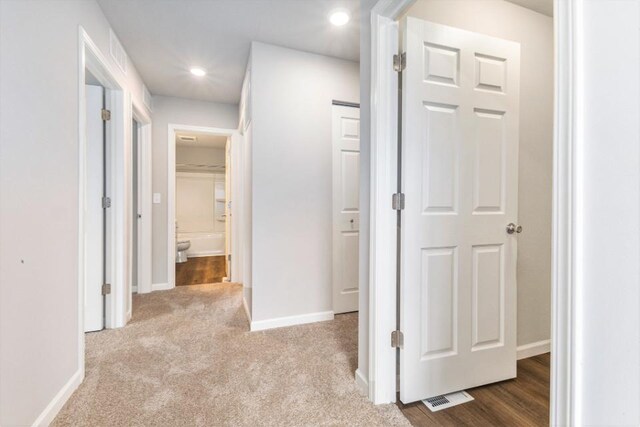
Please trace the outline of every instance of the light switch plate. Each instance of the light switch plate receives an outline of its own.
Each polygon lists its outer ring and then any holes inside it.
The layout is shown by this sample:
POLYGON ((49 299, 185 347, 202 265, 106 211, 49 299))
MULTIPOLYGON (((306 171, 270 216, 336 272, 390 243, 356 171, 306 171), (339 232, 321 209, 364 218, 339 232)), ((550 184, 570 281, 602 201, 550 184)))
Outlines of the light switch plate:
POLYGON ((161 193, 153 193, 153 202, 154 204, 158 204, 161 203, 161 193))

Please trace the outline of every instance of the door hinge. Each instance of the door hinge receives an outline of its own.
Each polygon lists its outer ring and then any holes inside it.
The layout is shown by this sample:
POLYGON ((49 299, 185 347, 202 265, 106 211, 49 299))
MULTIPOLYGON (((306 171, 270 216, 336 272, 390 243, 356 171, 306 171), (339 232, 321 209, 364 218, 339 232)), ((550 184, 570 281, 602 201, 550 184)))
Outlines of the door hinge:
POLYGON ((101 117, 103 121, 109 121, 111 118, 111 111, 106 109, 102 109, 101 112, 101 117))
POLYGON ((102 196, 102 208, 105 209, 110 208, 111 206, 111 199, 108 197, 104 196, 103 198, 102 196))
POLYGON ((394 193, 392 196, 392 208, 395 210, 403 210, 405 206, 405 197, 404 193, 394 193))
POLYGON ((112 284, 106 283, 102 285, 102 295, 107 295, 111 293, 111 285, 112 284))
POLYGON ((403 333, 400 330, 396 330, 391 332, 391 347, 394 348, 402 348, 404 343, 403 333))
POLYGON ((231 261, 231 256, 233 255, 229 254, 227 256, 228 261, 231 261))
POLYGON ((400 54, 395 54, 393 57, 393 65, 394 71, 398 72, 402 72, 406 67, 406 52, 404 52, 400 54))

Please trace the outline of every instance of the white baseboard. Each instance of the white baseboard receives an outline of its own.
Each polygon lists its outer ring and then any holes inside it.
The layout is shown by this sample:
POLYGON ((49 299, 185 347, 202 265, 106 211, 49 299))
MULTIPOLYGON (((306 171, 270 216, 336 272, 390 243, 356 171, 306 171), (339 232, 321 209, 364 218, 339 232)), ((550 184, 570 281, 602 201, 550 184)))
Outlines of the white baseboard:
POLYGON ((543 340, 536 342, 532 343, 523 345, 517 347, 517 359, 519 360, 536 356, 542 354, 550 352, 551 340, 543 340))
POLYGON ((321 312, 292 316, 283 317, 257 321, 251 321, 251 331, 257 331, 282 327, 306 324, 316 322, 332 320, 334 319, 334 315, 333 311, 327 311, 325 312, 321 312))
POLYGON ((137 285, 133 285, 132 288, 132 293, 138 293, 138 287, 137 285))
POLYGON ((172 286, 168 283, 155 283, 157 284, 152 284, 152 291, 167 290, 175 288, 172 286))
POLYGON ((369 391, 368 381, 362 374, 359 368, 355 372, 355 379, 356 385, 359 391, 363 396, 368 397, 369 391))
POLYGON ((83 373, 82 369, 77 370, 69 380, 60 390, 49 403, 33 423, 32 426, 47 426, 52 423, 56 416, 73 393, 83 381, 83 373))
POLYGON ((243 297, 243 306, 248 320, 250 325, 251 325, 251 314, 247 301, 245 297, 243 297))

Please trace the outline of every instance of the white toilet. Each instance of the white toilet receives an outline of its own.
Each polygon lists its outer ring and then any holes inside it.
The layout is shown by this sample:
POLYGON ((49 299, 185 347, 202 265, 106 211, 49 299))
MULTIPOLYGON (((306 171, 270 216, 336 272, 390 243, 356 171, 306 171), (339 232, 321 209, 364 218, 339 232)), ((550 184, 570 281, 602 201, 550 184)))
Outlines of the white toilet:
POLYGON ((190 247, 192 243, 188 240, 184 240, 186 241, 178 241, 176 245, 177 252, 176 259, 176 263, 182 263, 187 262, 188 257, 187 256, 187 251, 190 247))

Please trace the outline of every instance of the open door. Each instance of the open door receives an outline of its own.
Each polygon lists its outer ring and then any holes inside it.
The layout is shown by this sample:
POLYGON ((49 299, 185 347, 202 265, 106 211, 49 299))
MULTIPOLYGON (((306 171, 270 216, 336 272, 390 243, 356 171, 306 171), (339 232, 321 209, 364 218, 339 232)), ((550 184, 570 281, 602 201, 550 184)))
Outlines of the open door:
POLYGON ((519 44, 408 17, 403 21, 402 34, 407 63, 402 75, 402 187, 405 198, 401 227, 401 268, 400 324, 404 340, 400 353, 400 400, 406 403, 516 377, 516 248, 518 186, 519 44))
POLYGON ((106 193, 105 176, 105 127, 102 115, 102 111, 104 107, 104 88, 100 86, 85 85, 86 111, 86 137, 87 141, 86 154, 86 192, 84 211, 86 222, 84 234, 85 257, 84 328, 85 332, 95 331, 104 329, 104 297, 101 286, 106 283, 105 258, 106 238, 105 234, 106 226, 103 197, 106 193))

